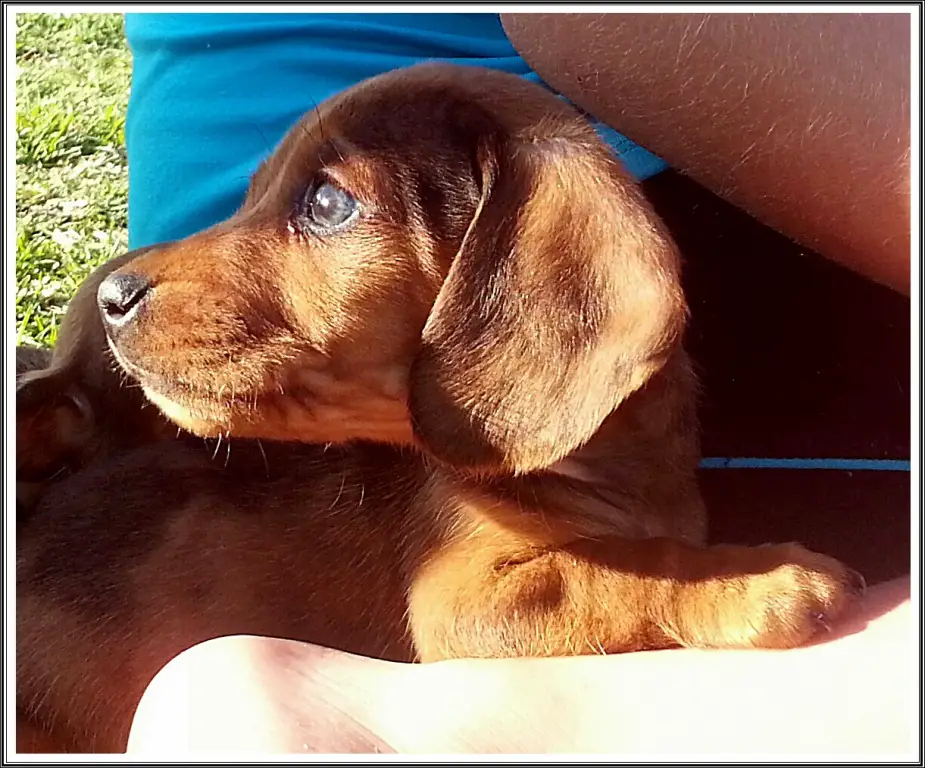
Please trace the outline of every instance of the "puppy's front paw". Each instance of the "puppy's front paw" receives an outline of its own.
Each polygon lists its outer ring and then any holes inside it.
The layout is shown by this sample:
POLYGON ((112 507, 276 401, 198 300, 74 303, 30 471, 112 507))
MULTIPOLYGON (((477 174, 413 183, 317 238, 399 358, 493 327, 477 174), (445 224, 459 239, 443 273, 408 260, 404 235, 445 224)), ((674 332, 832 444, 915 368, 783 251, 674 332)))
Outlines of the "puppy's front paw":
POLYGON ((761 547, 757 551, 779 563, 765 571, 748 576, 745 585, 739 640, 742 646, 771 649, 785 649, 801 646, 830 631, 834 623, 847 613, 866 588, 864 577, 833 558, 813 552, 795 544, 761 547))
POLYGON ((818 636, 824 636, 864 592, 865 583, 862 577, 836 559, 810 551, 795 543, 755 547, 717 546, 704 551, 713 561, 714 576, 682 582, 679 602, 675 602, 675 617, 666 632, 683 646, 701 648, 744 648, 787 649, 804 645, 818 636))

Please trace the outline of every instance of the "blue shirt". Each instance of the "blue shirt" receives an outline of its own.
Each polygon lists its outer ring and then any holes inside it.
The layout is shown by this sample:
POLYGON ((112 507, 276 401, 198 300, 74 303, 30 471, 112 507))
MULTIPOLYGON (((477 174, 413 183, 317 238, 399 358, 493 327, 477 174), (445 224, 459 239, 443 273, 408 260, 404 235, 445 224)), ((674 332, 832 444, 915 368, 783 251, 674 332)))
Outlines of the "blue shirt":
MULTIPOLYGON (((431 59, 496 68, 541 82, 508 41, 497 14, 381 14, 265 13, 163 14, 126 14, 126 36, 134 57, 131 95, 126 125, 129 183, 129 246, 133 248, 188 236, 230 216, 242 203, 251 174, 301 116, 318 103, 368 77, 431 59)), ((641 180, 666 168, 664 162, 608 127, 597 126, 630 172, 641 180)))

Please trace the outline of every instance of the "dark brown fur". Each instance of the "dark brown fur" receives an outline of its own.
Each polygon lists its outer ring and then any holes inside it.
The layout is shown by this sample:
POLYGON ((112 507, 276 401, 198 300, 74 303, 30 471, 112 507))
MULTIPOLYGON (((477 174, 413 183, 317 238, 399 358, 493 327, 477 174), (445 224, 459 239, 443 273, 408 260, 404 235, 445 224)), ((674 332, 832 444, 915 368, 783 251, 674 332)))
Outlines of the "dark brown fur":
POLYGON ((180 651, 207 638, 240 633, 289 637, 397 660, 621 652, 683 645, 706 648, 789 648, 806 642, 842 613, 863 582, 842 564, 792 544, 759 548, 706 546, 706 518, 695 480, 698 452, 694 378, 682 342, 686 313, 675 247, 643 198, 589 128, 568 106, 536 86, 498 72, 433 65, 398 72, 364 83, 306 116, 257 174, 241 212, 208 231, 139 256, 118 271, 145 277, 153 287, 137 315, 110 343, 119 361, 170 419, 192 433, 225 441, 216 457, 187 441, 158 442, 91 465, 48 490, 21 539, 18 564, 18 690, 20 707, 73 749, 121 750, 137 700, 157 670, 180 651), (306 187, 322 173, 334 178, 365 206, 356 226, 324 237, 304 231, 295 212, 306 187))
POLYGON ((46 348, 29 346, 18 346, 16 349, 16 371, 17 381, 24 374, 44 369, 50 364, 52 357, 52 351, 46 348))
POLYGON ((127 377, 120 372, 108 349, 105 332, 97 313, 97 289, 106 276, 142 253, 145 249, 126 254, 99 267, 85 280, 71 301, 58 333, 58 342, 53 351, 22 348, 17 349, 16 436, 17 479, 37 483, 113 454, 177 432, 146 400, 137 386, 124 386, 127 377))

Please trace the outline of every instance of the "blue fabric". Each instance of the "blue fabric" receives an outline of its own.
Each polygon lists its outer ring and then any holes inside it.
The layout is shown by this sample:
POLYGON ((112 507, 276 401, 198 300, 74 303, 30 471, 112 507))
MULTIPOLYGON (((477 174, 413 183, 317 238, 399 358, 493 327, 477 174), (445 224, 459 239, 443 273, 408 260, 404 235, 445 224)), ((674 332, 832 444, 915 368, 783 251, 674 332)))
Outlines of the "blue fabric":
POLYGON ((888 471, 911 472, 911 462, 906 460, 874 459, 816 458, 775 458, 753 457, 708 457, 701 460, 700 465, 701 469, 793 469, 816 470, 861 471, 888 471))
MULTIPOLYGON (((540 81, 507 40, 497 14, 273 14, 151 14, 126 14, 126 35, 134 57, 132 91, 125 130, 129 170, 129 246, 133 248, 186 236, 230 216, 243 200, 250 175, 290 128, 312 106, 366 78, 431 58, 495 68, 540 81)), ((631 173, 643 180, 666 168, 664 162, 606 126, 597 126, 631 173)))

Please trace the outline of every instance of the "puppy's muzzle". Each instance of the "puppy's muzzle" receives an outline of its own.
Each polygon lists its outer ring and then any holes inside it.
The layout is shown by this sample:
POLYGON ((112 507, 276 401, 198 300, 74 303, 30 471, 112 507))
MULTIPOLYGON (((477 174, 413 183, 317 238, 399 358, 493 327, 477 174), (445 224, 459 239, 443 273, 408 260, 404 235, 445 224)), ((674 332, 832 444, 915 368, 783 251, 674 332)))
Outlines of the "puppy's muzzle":
POLYGON ((139 314, 152 286, 147 279, 139 275, 114 273, 106 278, 100 285, 97 294, 98 304, 103 323, 109 336, 113 338, 133 321, 139 314))

